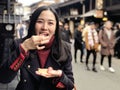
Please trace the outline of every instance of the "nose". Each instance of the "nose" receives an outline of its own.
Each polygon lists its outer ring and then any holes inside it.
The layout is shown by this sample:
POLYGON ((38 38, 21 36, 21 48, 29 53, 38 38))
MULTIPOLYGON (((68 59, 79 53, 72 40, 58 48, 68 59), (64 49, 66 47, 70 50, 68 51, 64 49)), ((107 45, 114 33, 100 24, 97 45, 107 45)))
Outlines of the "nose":
POLYGON ((45 30, 49 29, 48 28, 48 24, 46 22, 42 24, 44 25, 41 27, 45 30))

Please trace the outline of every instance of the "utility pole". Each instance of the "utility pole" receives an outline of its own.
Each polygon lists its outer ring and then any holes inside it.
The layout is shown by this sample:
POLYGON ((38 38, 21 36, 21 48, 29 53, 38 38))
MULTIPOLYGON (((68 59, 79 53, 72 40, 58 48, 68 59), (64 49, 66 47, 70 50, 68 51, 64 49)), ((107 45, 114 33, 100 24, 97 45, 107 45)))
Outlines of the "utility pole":
MULTIPOLYGON (((82 5, 82 15, 86 14, 85 13, 85 0, 80 0, 80 2, 82 5)), ((85 17, 83 15, 82 19, 83 25, 85 22, 85 17)))
POLYGON ((7 0, 7 13, 10 14, 10 0, 7 0))

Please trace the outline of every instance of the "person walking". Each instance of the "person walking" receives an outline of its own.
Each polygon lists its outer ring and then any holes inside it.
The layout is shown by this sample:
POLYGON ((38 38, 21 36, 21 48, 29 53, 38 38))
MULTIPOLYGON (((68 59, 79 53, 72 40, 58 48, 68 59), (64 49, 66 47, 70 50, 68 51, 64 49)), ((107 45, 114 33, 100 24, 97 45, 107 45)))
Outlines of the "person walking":
POLYGON ((27 37, 27 33, 26 26, 23 22, 19 24, 18 24, 16 28, 17 30, 17 38, 21 38, 21 39, 25 37, 26 35, 27 37))
POLYGON ((61 21, 59 21, 59 28, 61 33, 61 37, 62 39, 63 40, 67 42, 66 38, 68 38, 68 37, 64 31, 64 29, 63 22, 61 21))
POLYGON ((94 22, 90 22, 89 26, 90 27, 86 29, 88 29, 85 34, 85 43, 87 51, 86 60, 86 66, 87 70, 91 70, 90 69, 88 65, 89 63, 89 59, 91 52, 93 55, 93 66, 92 70, 95 72, 97 72, 96 67, 95 68, 97 54, 96 52, 97 52, 99 42, 98 37, 98 35, 95 27, 95 23, 94 22))
POLYGON ((68 23, 65 23, 64 26, 64 32, 65 36, 64 40, 69 43, 71 43, 70 39, 72 36, 71 31, 70 31, 68 23))
POLYGON ((30 24, 28 30, 28 34, 24 39, 14 40, 8 48, 10 51, 8 59, 5 61, 1 61, 0 66, 0 83, 8 83, 12 81, 17 74, 17 73, 20 69, 20 81, 17 86, 15 90, 72 90, 74 87, 74 81, 71 62, 72 58, 70 48, 70 44, 69 44, 65 42, 60 38, 59 25, 59 21, 58 16, 55 10, 49 6, 42 6, 35 10, 31 16, 30 20, 30 24))
POLYGON ((74 37, 74 58, 76 63, 78 61, 76 59, 77 55, 77 51, 80 50, 81 52, 80 58, 80 62, 83 63, 83 59, 84 51, 84 45, 82 35, 83 26, 82 25, 78 25, 77 29, 75 30, 74 37))
POLYGON ((104 59, 106 55, 108 57, 109 71, 111 72, 115 72, 115 71, 112 67, 112 57, 114 54, 114 50, 115 40, 115 36, 113 30, 112 32, 112 27, 113 23, 110 21, 106 21, 102 30, 100 30, 99 34, 99 38, 101 46, 101 55, 100 68, 101 70, 105 70, 104 66, 103 65, 104 59))
POLYGON ((116 56, 119 60, 120 58, 120 47, 119 49, 120 43, 120 23, 118 23, 116 24, 117 30, 115 34, 115 36, 116 42, 115 40, 116 44, 115 42, 114 52, 114 56, 116 56))

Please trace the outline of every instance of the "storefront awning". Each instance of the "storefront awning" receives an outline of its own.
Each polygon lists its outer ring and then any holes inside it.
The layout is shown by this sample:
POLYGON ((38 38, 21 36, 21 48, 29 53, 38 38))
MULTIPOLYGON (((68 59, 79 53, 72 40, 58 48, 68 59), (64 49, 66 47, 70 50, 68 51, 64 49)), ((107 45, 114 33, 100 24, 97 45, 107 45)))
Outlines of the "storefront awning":
POLYGON ((92 10, 87 12, 84 14, 80 16, 82 17, 87 17, 94 16, 95 15, 95 11, 97 10, 92 10))

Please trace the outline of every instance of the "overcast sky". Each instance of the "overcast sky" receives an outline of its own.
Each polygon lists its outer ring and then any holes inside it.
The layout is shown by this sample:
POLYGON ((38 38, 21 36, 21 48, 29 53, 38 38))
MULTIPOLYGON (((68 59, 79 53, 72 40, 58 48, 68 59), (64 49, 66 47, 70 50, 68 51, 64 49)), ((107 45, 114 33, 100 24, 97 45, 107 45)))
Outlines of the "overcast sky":
POLYGON ((42 0, 18 0, 18 2, 22 3, 24 6, 29 5, 30 5, 36 2, 40 1, 42 0))

